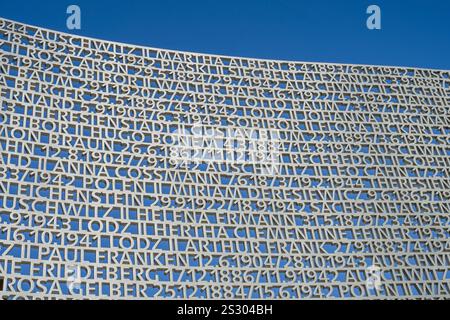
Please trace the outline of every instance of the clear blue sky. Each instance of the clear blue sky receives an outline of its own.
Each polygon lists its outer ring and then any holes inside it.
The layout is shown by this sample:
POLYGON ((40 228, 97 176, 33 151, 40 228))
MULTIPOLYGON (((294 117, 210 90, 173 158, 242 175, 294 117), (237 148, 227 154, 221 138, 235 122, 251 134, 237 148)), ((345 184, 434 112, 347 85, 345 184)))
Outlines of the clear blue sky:
POLYGON ((296 0, 202 0, 196 1, 140 0, 62 0, 56 1, 2 0, 0 6, 0 16, 39 26, 104 39, 163 48, 205 53, 290 60, 395 65, 450 69, 450 0, 407 1, 379 0, 312 0, 308 1, 296 0), (66 7, 71 4, 80 5, 82 12, 82 30, 73 32, 66 29, 66 7), (368 30, 366 26, 366 7, 371 4, 380 5, 382 12, 382 30, 368 30))

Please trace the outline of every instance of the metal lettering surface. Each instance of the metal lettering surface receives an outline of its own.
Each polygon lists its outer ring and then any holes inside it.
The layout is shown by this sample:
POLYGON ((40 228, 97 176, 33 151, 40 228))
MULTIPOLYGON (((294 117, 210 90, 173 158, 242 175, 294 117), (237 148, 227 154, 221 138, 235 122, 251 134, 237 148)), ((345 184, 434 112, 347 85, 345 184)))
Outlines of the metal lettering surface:
POLYGON ((0 19, 0 296, 6 299, 168 299, 186 298, 231 299, 378 299, 449 298, 450 126, 450 71, 414 68, 277 61, 180 52, 110 42, 71 35, 0 19))

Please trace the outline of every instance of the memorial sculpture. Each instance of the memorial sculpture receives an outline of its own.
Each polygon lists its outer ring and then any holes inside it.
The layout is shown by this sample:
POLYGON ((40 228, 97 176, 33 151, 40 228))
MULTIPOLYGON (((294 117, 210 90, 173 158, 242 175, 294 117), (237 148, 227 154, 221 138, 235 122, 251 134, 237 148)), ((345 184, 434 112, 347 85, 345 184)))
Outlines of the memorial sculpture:
POLYGON ((7 299, 397 299, 449 298, 450 124, 450 74, 449 70, 268 60, 173 51, 93 39, 0 19, 0 296, 7 299))

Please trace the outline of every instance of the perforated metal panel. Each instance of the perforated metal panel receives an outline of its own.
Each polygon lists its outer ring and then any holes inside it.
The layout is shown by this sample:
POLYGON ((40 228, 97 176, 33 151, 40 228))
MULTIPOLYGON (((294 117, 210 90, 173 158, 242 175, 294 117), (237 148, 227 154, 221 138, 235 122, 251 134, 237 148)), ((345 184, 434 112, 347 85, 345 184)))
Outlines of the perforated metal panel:
POLYGON ((449 298, 449 214, 450 210, 449 149, 450 71, 392 67, 260 60, 171 51, 84 38, 0 19, 0 287, 3 298, 85 298, 138 299, 181 298, 294 299, 449 298))

